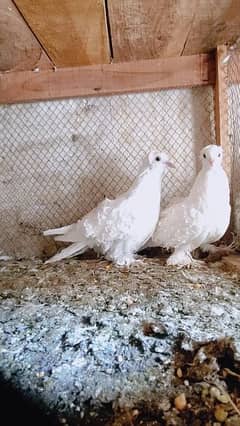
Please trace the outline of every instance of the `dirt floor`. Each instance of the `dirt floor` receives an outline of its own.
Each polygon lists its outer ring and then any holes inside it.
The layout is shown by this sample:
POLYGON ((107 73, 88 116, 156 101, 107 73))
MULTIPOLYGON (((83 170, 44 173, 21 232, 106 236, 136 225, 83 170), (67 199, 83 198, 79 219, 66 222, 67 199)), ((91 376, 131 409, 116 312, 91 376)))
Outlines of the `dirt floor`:
POLYGON ((237 274, 222 271, 221 263, 200 266, 194 269, 179 269, 163 266, 163 260, 147 258, 143 264, 138 264, 129 270, 116 268, 106 261, 91 259, 75 259, 52 265, 45 265, 40 261, 0 261, 0 326, 1 418, 5 412, 8 416, 8 425, 15 424, 12 416, 17 413, 19 425, 106 425, 110 426, 135 425, 215 425, 240 426, 240 280, 237 274))

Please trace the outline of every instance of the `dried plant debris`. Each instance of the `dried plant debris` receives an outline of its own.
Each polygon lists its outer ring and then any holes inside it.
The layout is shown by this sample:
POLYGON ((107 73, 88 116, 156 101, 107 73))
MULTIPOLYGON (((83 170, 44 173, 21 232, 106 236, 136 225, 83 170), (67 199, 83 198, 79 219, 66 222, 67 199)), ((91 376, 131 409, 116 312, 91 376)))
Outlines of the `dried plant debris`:
POLYGON ((163 266, 162 260, 149 258, 127 270, 115 267, 100 259, 82 257, 81 261, 74 259, 48 266, 36 260, 18 262, 10 260, 0 262, 0 357, 1 385, 4 389, 1 409, 3 414, 8 398, 12 408, 16 405, 21 424, 36 424, 36 417, 28 423, 27 414, 32 411, 23 404, 17 404, 12 395, 18 394, 46 416, 39 424, 63 424, 71 426, 84 425, 180 425, 240 425, 239 410, 240 303, 239 278, 237 274, 222 272, 218 264, 212 267, 204 266, 189 270, 182 270, 163 266), (222 339, 222 335, 234 337, 234 346, 231 338, 222 339))
MULTIPOLYGON (((193 350, 188 350, 184 349, 184 337, 180 337, 176 347, 175 360, 175 377, 173 381, 173 385, 179 395, 184 395, 187 402, 182 410, 174 404, 178 412, 173 416, 182 420, 176 423, 182 425, 194 424, 199 425, 213 425, 217 422, 227 425, 240 425, 240 382, 239 378, 240 368, 240 360, 235 358, 236 350, 232 338, 224 338, 217 340, 204 343, 193 343, 193 350)), ((172 417, 173 413, 168 414, 168 420, 172 417)))
POLYGON ((123 411, 113 420, 108 425, 164 425, 168 426, 173 425, 181 426, 196 425, 218 426, 223 424, 230 426, 240 426, 240 388, 239 384, 240 380, 240 362, 234 358, 236 351, 232 339, 225 338, 214 341, 203 343, 192 342, 193 346, 193 350, 184 350, 182 346, 183 340, 181 336, 176 346, 176 350, 174 363, 175 369, 175 373, 172 380, 172 388, 169 394, 165 397, 161 396, 158 401, 153 402, 148 408, 139 406, 136 409, 123 411))
POLYGON ((232 239, 231 248, 233 249, 237 252, 240 252, 240 235, 238 234, 234 234, 232 235, 232 239))

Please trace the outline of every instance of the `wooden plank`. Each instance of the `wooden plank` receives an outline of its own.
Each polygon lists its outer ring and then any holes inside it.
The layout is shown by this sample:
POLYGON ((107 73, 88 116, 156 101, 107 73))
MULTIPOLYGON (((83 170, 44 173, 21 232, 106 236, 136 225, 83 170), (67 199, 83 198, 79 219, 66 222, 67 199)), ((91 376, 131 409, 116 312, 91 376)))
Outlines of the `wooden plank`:
POLYGON ((79 96, 91 96, 133 92, 147 91, 178 87, 189 87, 200 85, 214 84, 215 80, 215 63, 213 55, 202 55, 164 59, 130 62, 118 64, 97 65, 89 67, 69 68, 65 68, 54 71, 45 70, 37 72, 23 72, 4 74, 0 74, 0 103, 9 103, 63 98, 79 96))
POLYGON ((240 32, 240 4, 239 0, 161 0, 123 0, 119 1, 113 0, 108 0, 108 4, 113 52, 113 58, 115 62, 123 61, 154 58, 159 57, 171 57, 183 55, 191 55, 210 51, 223 42, 230 41, 239 36, 240 32))
POLYGON ((104 5, 104 0, 50 0, 33 1, 31 0, 13 0, 23 15, 32 30, 54 63, 58 67, 67 67, 105 63, 110 63, 108 48, 107 32, 106 27, 104 5))
POLYGON ((0 72, 7 71, 31 70, 39 66, 39 60, 41 63, 41 68, 50 68, 50 63, 37 40, 15 7, 11 0, 1 0, 0 5, 0 47, 1 45, 0 54, 0 72), (42 62, 44 57, 44 63, 42 62))
POLYGON ((119 1, 113 0, 108 0, 108 4, 113 52, 113 58, 115 62, 133 60, 157 58, 156 57, 180 56, 193 19, 195 9, 197 0, 190 1, 186 0, 181 1, 153 0, 148 1, 142 0, 123 0, 119 1))
POLYGON ((220 45, 222 46, 218 46, 216 53, 216 73, 215 96, 215 120, 216 142, 217 144, 221 145, 224 151, 224 155, 223 164, 226 172, 229 178, 231 177, 231 149, 229 137, 228 132, 228 90, 227 71, 227 67, 223 61, 227 54, 227 49, 225 45, 220 45))
POLYGON ((234 42, 236 38, 240 36, 240 0, 199 0, 197 6, 195 18, 192 25, 190 33, 184 48, 183 54, 188 55, 198 53, 208 52, 220 45, 230 42, 234 42))

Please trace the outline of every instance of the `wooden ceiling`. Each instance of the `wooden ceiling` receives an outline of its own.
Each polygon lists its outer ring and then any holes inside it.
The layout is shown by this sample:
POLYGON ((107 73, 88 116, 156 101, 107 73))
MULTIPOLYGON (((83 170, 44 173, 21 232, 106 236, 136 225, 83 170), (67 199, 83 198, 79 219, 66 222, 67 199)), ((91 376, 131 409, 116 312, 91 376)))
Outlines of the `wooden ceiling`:
POLYGON ((207 53, 218 45, 232 40, 240 35, 240 0, 118 0, 108 0, 114 58, 117 61, 144 59, 159 57, 167 57, 196 54, 201 53, 207 53))
POLYGON ((36 67, 43 69, 52 66, 59 68, 127 61, 189 55, 211 51, 219 44, 235 41, 240 35, 240 0, 50 0, 1 0, 0 9, 0 71, 23 70, 31 70, 36 67))

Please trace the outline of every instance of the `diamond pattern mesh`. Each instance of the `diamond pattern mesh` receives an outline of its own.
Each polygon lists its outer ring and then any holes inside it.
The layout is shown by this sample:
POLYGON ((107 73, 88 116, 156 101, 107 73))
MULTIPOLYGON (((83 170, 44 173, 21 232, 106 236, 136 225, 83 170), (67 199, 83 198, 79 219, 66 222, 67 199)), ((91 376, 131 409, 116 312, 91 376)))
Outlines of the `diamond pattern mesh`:
POLYGON ((0 248, 3 252, 25 257, 39 255, 46 251, 49 241, 40 235, 41 230, 70 223, 81 217, 106 196, 110 198, 127 189, 137 174, 143 157, 152 149, 167 151, 177 167, 174 171, 169 171, 164 179, 163 190, 163 206, 173 197, 185 194, 194 178, 198 167, 198 153, 204 145, 215 142, 213 104, 213 92, 211 87, 199 87, 195 88, 116 96, 22 104, 0 107, 0 205, 1 221, 0 248))
POLYGON ((229 134, 232 151, 232 166, 231 179, 233 222, 234 229, 240 236, 240 48, 238 48, 231 52, 230 53, 230 58, 228 64, 229 87, 228 88, 229 110, 229 134))

